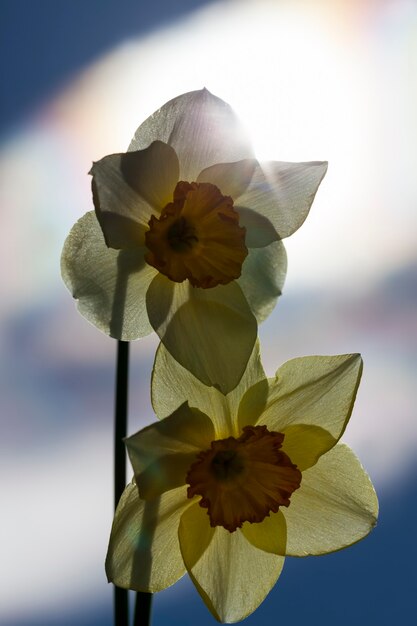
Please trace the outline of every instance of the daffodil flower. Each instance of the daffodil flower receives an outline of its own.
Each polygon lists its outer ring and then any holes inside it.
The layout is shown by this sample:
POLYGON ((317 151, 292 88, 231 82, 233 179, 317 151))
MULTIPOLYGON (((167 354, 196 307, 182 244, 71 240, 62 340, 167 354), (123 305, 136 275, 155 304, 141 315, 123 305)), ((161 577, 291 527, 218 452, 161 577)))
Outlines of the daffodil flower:
POLYGON ((360 355, 299 357, 284 364, 273 379, 266 379, 255 348, 245 373, 236 389, 226 396, 213 387, 206 387, 183 368, 161 346, 157 352, 152 385, 153 404, 157 415, 165 418, 128 438, 126 443, 134 471, 134 481, 125 489, 115 515, 106 563, 107 578, 121 587, 154 593, 171 585, 187 571, 201 596, 216 619, 223 622, 235 622, 244 618, 258 607, 278 579, 286 556, 320 555, 342 549, 358 541, 368 534, 376 522, 378 503, 372 484, 353 452, 345 445, 338 443, 351 414, 362 370, 360 355))
POLYGON ((259 164, 235 115, 227 104, 204 89, 182 95, 165 104, 139 127, 127 153, 108 155, 92 166, 94 211, 88 213, 75 224, 65 244, 62 257, 62 272, 65 283, 78 302, 79 311, 101 330, 113 337, 127 341, 145 336, 154 329, 177 360, 207 385, 210 381, 226 393, 235 387, 243 373, 257 337, 257 324, 270 313, 282 288, 286 272, 286 255, 281 239, 292 234, 304 221, 327 167, 325 162, 297 163, 270 162, 259 164))

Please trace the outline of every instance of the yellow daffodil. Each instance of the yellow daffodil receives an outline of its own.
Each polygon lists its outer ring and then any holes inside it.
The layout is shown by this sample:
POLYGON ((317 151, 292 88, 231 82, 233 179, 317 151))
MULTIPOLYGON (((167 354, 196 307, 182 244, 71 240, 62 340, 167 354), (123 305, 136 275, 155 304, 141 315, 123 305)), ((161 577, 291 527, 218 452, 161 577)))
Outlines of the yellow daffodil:
POLYGON ((286 255, 281 239, 293 233, 304 221, 327 167, 326 163, 258 163, 235 115, 227 104, 204 89, 182 95, 167 103, 139 127, 127 153, 108 155, 92 166, 94 212, 89 212, 75 224, 65 244, 62 257, 62 272, 65 283, 78 302, 79 311, 101 330, 113 337, 127 341, 145 336, 154 329, 177 360, 205 383, 215 384, 225 393, 234 388, 242 376, 257 336, 257 323, 270 313, 281 291, 286 271, 286 255))
POLYGON ((299 357, 284 364, 273 379, 266 379, 260 363, 256 345, 244 375, 236 389, 227 395, 204 385, 173 360, 163 346, 158 349, 151 388, 156 415, 166 418, 128 438, 127 445, 135 476, 134 481, 125 489, 115 515, 106 563, 107 578, 123 588, 155 592, 170 586, 187 571, 207 606, 219 622, 234 622, 243 619, 258 607, 280 576, 285 556, 320 555, 345 548, 365 537, 376 523, 378 504, 372 484, 353 452, 345 445, 338 443, 351 414, 362 370, 360 355, 299 357))

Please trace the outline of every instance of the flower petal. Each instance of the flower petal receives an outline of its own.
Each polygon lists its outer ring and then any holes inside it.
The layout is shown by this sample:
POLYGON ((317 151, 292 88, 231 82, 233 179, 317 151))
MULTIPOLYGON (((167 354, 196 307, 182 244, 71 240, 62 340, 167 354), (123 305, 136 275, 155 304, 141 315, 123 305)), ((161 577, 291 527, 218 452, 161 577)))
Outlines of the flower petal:
POLYGON ((156 353, 152 374, 151 395, 153 408, 158 418, 163 419, 170 415, 180 405, 187 401, 191 407, 195 407, 210 417, 217 431, 218 424, 222 428, 223 422, 230 422, 227 409, 226 397, 214 387, 209 387, 205 385, 180 364, 176 360, 167 350, 161 342, 156 353))
POLYGON ((293 556, 319 555, 342 549, 360 540, 370 532, 376 523, 378 512, 378 501, 370 479, 354 454, 346 445, 340 444, 321 457, 317 464, 303 473, 301 486, 292 496, 290 505, 284 512, 287 525, 287 539, 286 554, 293 556))
POLYGON ((260 605, 276 582, 283 568, 284 558, 256 548, 248 541, 240 530, 230 533, 222 527, 210 528, 207 514, 197 503, 185 511, 181 518, 179 529, 179 539, 183 558, 189 574, 207 606, 218 621, 232 623, 244 619, 260 605))
POLYGON ((214 427, 208 416, 184 403, 177 410, 164 420, 152 424, 125 440, 141 498, 148 500, 154 498, 162 493, 185 484, 187 472, 199 452, 210 447, 211 442, 215 439, 214 427))
POLYGON ((228 104, 212 94, 206 89, 181 95, 168 102, 140 125, 129 147, 129 151, 145 148, 156 139, 173 146, 178 156, 180 165, 180 179, 193 183, 202 170, 217 163, 233 162, 253 157, 253 153, 245 134, 235 114, 228 104))
POLYGON ((197 182, 205 182, 210 183, 218 187, 223 195, 230 196, 233 198, 241 196, 247 188, 251 180, 257 164, 256 159, 245 159, 240 161, 232 163, 219 163, 204 169, 198 176, 197 182))
POLYGON ((237 280, 250 307, 259 324, 270 315, 275 305, 277 298, 281 295, 286 276, 287 266, 287 258, 284 246, 281 241, 277 241, 267 246, 260 248, 250 248, 249 253, 243 265, 241 277, 237 280))
POLYGON ((241 531, 247 540, 258 549, 275 554, 284 555, 286 547, 286 537, 287 535, 285 517, 280 510, 276 513, 271 512, 269 516, 259 523, 253 523, 245 522, 242 527, 241 531))
MULTIPOLYGON (((347 355, 300 357, 287 362, 278 371, 275 378, 268 381, 268 389, 265 383, 260 383, 248 391, 243 399, 239 408, 239 422, 242 428, 257 419, 256 424, 265 424, 269 430, 286 433, 288 429, 288 439, 305 434, 311 447, 306 457, 297 459, 303 469, 334 445, 343 433, 352 411, 362 371, 362 358, 357 354, 347 355), (303 431, 295 431, 293 427, 302 425, 310 428, 303 431)), ((283 451, 287 452, 284 439, 283 451)), ((307 450, 308 445, 302 449, 307 450)), ((295 441, 300 442, 300 437, 295 441)))
POLYGON ((251 209, 239 206, 234 207, 239 215, 239 224, 246 229, 245 243, 248 248, 262 248, 280 239, 276 230, 272 222, 261 214, 251 209))
POLYGON ((114 248, 125 248, 144 244, 144 234, 148 229, 148 222, 153 214, 159 214, 168 202, 172 201, 173 191, 178 180, 179 170, 178 159, 173 148, 159 141, 155 141, 148 148, 140 151, 109 155, 94 164, 90 172, 93 176, 93 198, 97 216, 104 233, 107 245, 114 248))
POLYGON ((176 360, 205 384, 217 387, 222 393, 226 394, 236 387, 242 376, 252 352, 257 335, 257 323, 236 281, 210 289, 193 288, 187 281, 175 284, 159 273, 150 284, 146 297, 149 320, 166 347, 176 360))
POLYGON ((144 262, 144 249, 117 251, 106 246, 101 229, 94 212, 89 212, 74 225, 64 245, 61 261, 61 270, 63 279, 68 289, 77 300, 80 313, 100 330, 111 337, 127 341, 143 337, 152 332, 146 313, 145 296, 149 285, 157 271, 144 262))
POLYGON ((241 397, 252 385, 265 378, 265 374, 260 361, 259 344, 257 340, 246 369, 237 387, 226 396, 215 388, 206 386, 175 360, 170 354, 162 343, 158 346, 153 369, 151 390, 152 404, 156 415, 161 419, 171 414, 177 407, 185 402, 209 416, 215 428, 215 439, 224 438, 231 435, 236 436, 240 434, 235 427, 237 412, 241 397))
POLYGON ((288 426, 283 429, 285 436, 282 446, 282 451, 286 453, 299 470, 303 471, 316 463, 320 456, 332 448, 338 441, 326 430, 317 426, 304 425, 292 425, 288 426))
POLYGON ((109 581, 120 587, 145 592, 157 592, 173 584, 186 572, 178 543, 178 528, 180 517, 190 504, 185 487, 172 490, 151 501, 140 500, 136 485, 132 482, 124 491, 118 505, 113 523, 106 561, 106 572, 109 581))
POLYGON ((238 211, 240 207, 255 211, 267 218, 273 225, 280 239, 287 237, 296 231, 302 224, 306 218, 318 188, 327 170, 327 162, 296 163, 268 162, 258 165, 251 182, 243 195, 234 200, 238 211))

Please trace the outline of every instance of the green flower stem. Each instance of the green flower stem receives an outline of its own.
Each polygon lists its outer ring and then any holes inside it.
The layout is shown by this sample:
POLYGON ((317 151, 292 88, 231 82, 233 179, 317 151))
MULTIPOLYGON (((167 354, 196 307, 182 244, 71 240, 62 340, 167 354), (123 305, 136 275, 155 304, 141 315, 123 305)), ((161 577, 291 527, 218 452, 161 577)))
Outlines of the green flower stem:
POLYGON ((134 626, 150 626, 151 622, 151 615, 152 593, 138 592, 136 595, 136 602, 134 618, 134 626))
MULTIPOLYGON (((118 503, 126 484, 126 456, 124 440, 127 433, 128 386, 129 362, 129 342, 118 341, 117 348, 116 383, 115 408, 114 441, 114 508, 116 509, 118 503)), ((119 587, 115 586, 114 591, 114 622, 115 626, 128 626, 128 591, 119 587)))

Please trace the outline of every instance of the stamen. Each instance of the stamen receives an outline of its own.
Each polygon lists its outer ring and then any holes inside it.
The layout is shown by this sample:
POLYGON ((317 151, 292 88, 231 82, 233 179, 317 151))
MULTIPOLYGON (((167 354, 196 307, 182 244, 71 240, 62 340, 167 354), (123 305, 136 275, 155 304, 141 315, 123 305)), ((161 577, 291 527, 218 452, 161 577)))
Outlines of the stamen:
POLYGON ((201 496, 200 505, 208 510, 211 526, 221 525, 231 532, 242 526, 243 522, 259 523, 272 512, 277 512, 280 506, 289 506, 292 493, 300 486, 301 473, 285 453, 280 450, 284 437, 282 433, 268 431, 267 426, 246 426, 239 438, 230 437, 226 439, 213 441, 209 450, 201 452, 187 473, 186 481, 189 485, 187 493, 188 497, 201 496))
POLYGON ((145 236, 146 244, 149 250, 145 257, 147 262, 176 283, 188 279, 193 286, 205 288, 209 288, 228 283, 240 276, 242 264, 248 253, 245 243, 246 229, 239 226, 239 215, 233 207, 233 200, 228 196, 223 196, 217 187, 209 183, 188 183, 180 180, 175 189, 173 201, 164 208, 159 219, 152 215, 149 224, 149 230, 145 236))
POLYGON ((198 242, 194 227, 186 221, 185 217, 181 217, 169 227, 167 235, 168 242, 171 248, 176 252, 183 252, 191 249, 194 244, 198 242))

